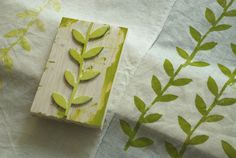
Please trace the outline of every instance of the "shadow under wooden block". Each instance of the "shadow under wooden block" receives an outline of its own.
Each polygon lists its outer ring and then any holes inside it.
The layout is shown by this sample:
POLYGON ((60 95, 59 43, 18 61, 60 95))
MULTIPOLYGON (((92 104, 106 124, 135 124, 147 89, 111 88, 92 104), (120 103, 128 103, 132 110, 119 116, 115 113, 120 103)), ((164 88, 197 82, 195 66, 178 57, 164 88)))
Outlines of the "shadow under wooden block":
POLYGON ((33 114, 58 120, 75 123, 82 125, 91 127, 102 128, 108 100, 122 51, 127 32, 126 28, 90 22, 67 18, 63 18, 60 25, 47 63, 38 88, 31 110, 33 114))

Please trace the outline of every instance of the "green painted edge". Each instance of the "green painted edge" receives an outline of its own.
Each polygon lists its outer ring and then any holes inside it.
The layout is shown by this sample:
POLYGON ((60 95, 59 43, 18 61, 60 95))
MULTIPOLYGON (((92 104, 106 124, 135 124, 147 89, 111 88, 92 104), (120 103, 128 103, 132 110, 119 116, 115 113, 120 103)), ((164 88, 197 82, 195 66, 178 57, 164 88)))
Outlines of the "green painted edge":
POLYGON ((100 127, 103 125, 107 104, 107 103, 110 93, 112 86, 107 90, 110 84, 111 86, 113 83, 119 62, 120 58, 123 48, 127 33, 128 29, 123 27, 120 27, 120 31, 122 31, 124 35, 124 37, 123 41, 119 46, 119 50, 118 50, 116 55, 115 60, 111 65, 111 66, 108 67, 106 71, 105 78, 100 99, 100 104, 98 105, 100 110, 97 111, 95 117, 94 117, 90 120, 87 123, 94 126, 100 127))
POLYGON ((59 27, 59 28, 64 27, 68 27, 75 23, 79 21, 78 19, 74 19, 65 17, 62 17, 59 27))

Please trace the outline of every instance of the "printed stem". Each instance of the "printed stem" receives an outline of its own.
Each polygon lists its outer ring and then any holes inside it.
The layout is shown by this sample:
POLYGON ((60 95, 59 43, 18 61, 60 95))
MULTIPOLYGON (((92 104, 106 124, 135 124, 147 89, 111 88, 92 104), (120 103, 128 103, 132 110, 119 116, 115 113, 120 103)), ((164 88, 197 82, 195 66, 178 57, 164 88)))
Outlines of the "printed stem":
POLYGON ((199 51, 199 49, 204 40, 205 40, 212 31, 215 26, 223 19, 227 11, 232 4, 233 4, 234 0, 231 0, 227 6, 224 9, 221 15, 217 18, 215 22, 209 29, 201 38, 197 43, 192 52, 186 61, 178 67, 173 76, 170 77, 167 83, 162 90, 159 96, 156 96, 151 103, 140 116, 133 130, 133 134, 132 137, 130 137, 125 145, 124 150, 127 151, 130 146, 130 141, 131 143, 134 139, 136 135, 142 124, 141 120, 142 120, 145 115, 155 104, 155 103, 160 102, 159 99, 168 89, 172 84, 172 83, 175 79, 177 75, 181 72, 182 69, 190 65, 191 62, 199 51))
POLYGON ((26 30, 19 36, 18 37, 15 41, 8 45, 10 46, 7 47, 5 48, 9 50, 5 53, 5 55, 9 55, 8 54, 12 48, 13 48, 18 44, 20 43, 18 42, 22 42, 21 41, 25 36, 26 35, 33 24, 34 22, 38 17, 41 13, 47 6, 50 2, 52 0, 49 0, 45 1, 43 5, 39 7, 37 14, 37 16, 36 16, 30 21, 25 25, 27 26, 22 29, 26 30))
MULTIPOLYGON (((83 68, 83 61, 82 61, 79 66, 79 73, 78 73, 76 85, 74 86, 71 94, 70 97, 67 108, 65 112, 65 114, 68 120, 69 116, 69 111, 71 107, 73 99, 74 99, 75 95, 78 90, 80 81, 82 76, 83 68)), ((93 23, 90 23, 90 24, 87 31, 86 36, 85 43, 83 45, 82 52, 81 50, 81 55, 86 52, 87 46, 89 39, 89 35, 93 26, 93 23)))
MULTIPOLYGON (((234 72, 232 76, 232 77, 227 80, 220 91, 221 92, 217 95, 215 97, 212 103, 209 107, 205 115, 202 116, 187 136, 179 152, 181 158, 182 158, 189 144, 189 142, 191 138, 191 137, 194 133, 200 126, 202 124, 206 121, 205 120, 210 113, 216 106, 220 98, 228 86, 233 83, 233 79, 234 79, 236 75, 234 72)), ((236 69, 233 71, 236 72, 236 69)))

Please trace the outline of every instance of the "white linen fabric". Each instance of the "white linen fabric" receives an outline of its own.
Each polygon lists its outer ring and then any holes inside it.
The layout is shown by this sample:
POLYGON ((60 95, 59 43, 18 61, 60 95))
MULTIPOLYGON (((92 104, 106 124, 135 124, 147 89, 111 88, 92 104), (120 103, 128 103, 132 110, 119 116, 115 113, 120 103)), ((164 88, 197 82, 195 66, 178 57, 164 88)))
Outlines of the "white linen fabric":
MULTIPOLYGON (((93 129, 89 129, 32 117, 29 112, 36 91, 48 57, 61 17, 66 17, 99 22, 123 26, 129 28, 126 44, 120 63, 119 69, 116 76, 116 81, 113 86, 114 95, 111 96, 113 101, 119 101, 121 94, 123 94, 126 86, 137 65, 141 58, 157 37, 161 30, 175 0, 121 0, 61 0, 61 10, 58 14, 48 7, 39 15, 45 24, 46 32, 40 32, 32 27, 27 34, 27 37, 30 41, 32 49, 30 53, 26 53, 18 46, 14 47, 11 51, 10 55, 14 63, 14 69, 10 72, 6 71, 2 65, 0 67, 0 75, 4 83, 1 89, 0 106, 0 157, 5 157, 10 158, 14 157, 23 158, 55 158, 53 157, 62 158, 75 158, 73 157, 86 158, 93 157, 101 137, 105 133, 106 127, 101 133, 93 129)), ((5 47, 12 41, 3 37, 4 34, 15 28, 24 27, 28 20, 22 20, 16 17, 16 14, 27 9, 32 9, 44 2, 40 0, 23 0, 19 1, 15 0, 0 0, 0 36, 1 48, 5 47)))

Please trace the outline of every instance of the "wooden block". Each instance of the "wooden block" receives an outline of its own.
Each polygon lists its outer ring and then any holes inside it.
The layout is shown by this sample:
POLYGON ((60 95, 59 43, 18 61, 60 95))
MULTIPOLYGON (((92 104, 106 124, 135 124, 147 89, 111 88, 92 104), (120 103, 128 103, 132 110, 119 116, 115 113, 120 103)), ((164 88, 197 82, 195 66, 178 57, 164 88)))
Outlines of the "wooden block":
POLYGON ((31 110, 32 113, 37 115, 64 121, 76 123, 87 126, 92 127, 102 128, 107 108, 107 103, 122 51, 127 31, 127 29, 122 27, 112 26, 105 24, 101 24, 73 19, 67 18, 62 18, 52 49, 38 88, 31 110))

